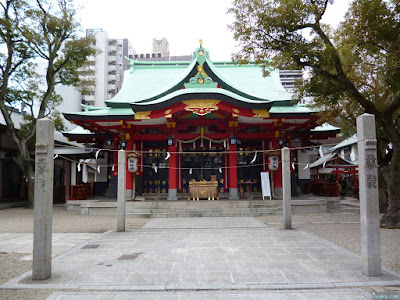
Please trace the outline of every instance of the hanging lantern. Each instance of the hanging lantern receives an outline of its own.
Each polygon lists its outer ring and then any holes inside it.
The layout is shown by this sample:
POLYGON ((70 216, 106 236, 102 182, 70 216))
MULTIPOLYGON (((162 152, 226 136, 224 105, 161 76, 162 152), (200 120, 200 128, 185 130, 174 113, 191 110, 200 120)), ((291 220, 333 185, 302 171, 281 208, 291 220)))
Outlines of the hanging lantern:
POLYGON ((134 156, 132 156, 128 158, 128 171, 132 173, 136 173, 138 171, 138 167, 137 165, 138 161, 138 157, 134 156))
POLYGON ((278 156, 274 155, 268 157, 268 166, 269 170, 274 171, 278 170, 279 164, 278 156))

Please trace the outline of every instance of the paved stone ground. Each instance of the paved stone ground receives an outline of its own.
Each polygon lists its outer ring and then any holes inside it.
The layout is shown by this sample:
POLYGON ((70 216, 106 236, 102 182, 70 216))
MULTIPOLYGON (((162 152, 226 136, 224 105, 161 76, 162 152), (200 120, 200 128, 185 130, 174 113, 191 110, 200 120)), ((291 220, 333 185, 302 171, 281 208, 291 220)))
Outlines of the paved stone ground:
POLYGON ((53 259, 53 275, 51 279, 42 282, 30 280, 30 271, 0 286, 4 289, 72 289, 72 291, 53 294, 50 299, 80 299, 84 298, 109 299, 117 295, 121 298, 153 299, 157 296, 161 299, 200 299, 202 295, 207 298, 225 299, 229 298, 242 299, 275 299, 286 297, 293 299, 366 299, 371 295, 356 288, 368 286, 389 286, 400 285, 400 275, 386 271, 382 277, 370 278, 361 274, 361 259, 354 254, 307 232, 298 229, 290 230, 269 227, 255 218, 180 218, 176 219, 153 219, 140 229, 119 233, 112 230, 90 240, 53 259), (206 290, 204 295, 189 293, 188 291, 206 290), (98 290, 89 294, 73 290, 98 290), (118 290, 117 294, 98 291, 100 290, 118 290), (283 292, 273 291, 281 288, 283 292))
MULTIPOLYGON (((32 253, 33 245, 33 233, 0 233, 0 253, 6 253, 23 254, 32 253)), ((57 256, 69 249, 70 249, 99 235, 94 233, 54 233, 52 236, 52 257, 57 256)), ((22 260, 32 260, 32 254, 19 258, 22 260)))
MULTIPOLYGON (((156 299, 163 300, 196 300, 212 299, 229 300, 238 300, 247 299, 252 300, 293 299, 295 300, 300 299, 332 299, 361 300, 370 299, 371 294, 359 289, 352 289, 350 290, 315 290, 311 291, 307 290, 291 291, 251 291, 253 292, 245 291, 236 292, 234 291, 212 292, 150 292, 120 292, 116 293, 108 292, 98 292, 90 294, 91 299, 105 300, 106 299, 127 299, 139 299, 143 300, 147 299, 152 300, 156 299)), ((88 300, 88 294, 79 292, 75 293, 62 292, 64 293, 53 293, 47 300, 88 300)))

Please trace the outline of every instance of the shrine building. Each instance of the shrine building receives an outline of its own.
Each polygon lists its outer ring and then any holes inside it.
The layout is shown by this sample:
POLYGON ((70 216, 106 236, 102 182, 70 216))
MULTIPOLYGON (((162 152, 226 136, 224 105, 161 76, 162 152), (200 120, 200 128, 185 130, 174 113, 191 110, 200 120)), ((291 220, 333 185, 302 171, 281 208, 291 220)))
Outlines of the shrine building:
MULTIPOLYGON (((85 112, 63 113, 67 119, 81 127, 65 134, 70 140, 92 144, 97 148, 117 150, 123 148, 128 152, 132 149, 141 154, 134 182, 130 171, 126 173, 126 196, 131 198, 133 189, 138 196, 157 193, 166 195, 168 200, 189 197, 190 182, 201 182, 217 186, 217 193, 231 199, 237 199, 244 188, 258 193, 261 189, 260 172, 270 172, 271 183, 276 196, 282 194, 281 168, 279 164, 274 172, 269 165, 269 156, 274 155, 280 156, 279 149, 285 146, 293 148, 291 158, 294 163, 308 164, 308 154, 300 148, 310 145, 310 140, 319 140, 334 136, 339 131, 326 129, 317 124, 318 117, 315 110, 300 104, 282 86, 278 70, 273 70, 267 78, 263 76, 262 68, 254 63, 239 65, 229 62, 212 62, 202 43, 194 53, 192 61, 180 62, 142 62, 129 59, 130 69, 125 72, 123 85, 116 96, 106 101, 106 107, 84 106, 85 112)), ((106 151, 102 166, 108 176, 104 176, 103 185, 116 190, 117 155, 115 151, 106 151)), ((296 167, 291 171, 299 186, 311 178, 303 168, 296 167)))

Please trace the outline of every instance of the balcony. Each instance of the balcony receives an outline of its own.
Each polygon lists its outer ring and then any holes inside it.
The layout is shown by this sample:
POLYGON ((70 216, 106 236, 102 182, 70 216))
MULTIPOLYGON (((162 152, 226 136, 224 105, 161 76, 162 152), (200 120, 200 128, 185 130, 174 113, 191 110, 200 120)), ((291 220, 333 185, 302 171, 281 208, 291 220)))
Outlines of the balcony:
POLYGON ((109 53, 114 53, 114 55, 117 51, 117 47, 114 45, 110 45, 108 49, 109 51, 109 53))
POLYGON ((108 87, 109 92, 111 90, 115 90, 116 86, 114 83, 110 83, 109 82, 108 87))
POLYGON ((108 79, 109 81, 113 81, 113 82, 117 81, 117 75, 108 75, 108 79))
POLYGON ((94 102, 95 100, 95 96, 93 95, 82 95, 82 100, 88 102, 94 102))
POLYGON ((113 71, 117 71, 117 68, 115 64, 114 65, 110 65, 108 66, 108 70, 109 72, 113 71))
POLYGON ((113 55, 111 56, 109 56, 108 59, 108 63, 111 64, 116 64, 117 60, 117 57, 113 55))

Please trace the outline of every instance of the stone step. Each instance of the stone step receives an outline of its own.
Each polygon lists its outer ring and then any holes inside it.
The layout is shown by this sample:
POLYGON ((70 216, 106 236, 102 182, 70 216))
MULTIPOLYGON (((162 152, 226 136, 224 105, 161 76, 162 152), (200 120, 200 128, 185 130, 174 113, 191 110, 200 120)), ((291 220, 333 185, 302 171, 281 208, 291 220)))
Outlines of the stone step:
POLYGON ((174 208, 133 208, 126 209, 126 213, 155 213, 159 212, 166 213, 175 213, 200 212, 227 212, 231 213, 236 212, 270 212, 274 211, 275 212, 282 211, 282 207, 274 207, 256 208, 249 207, 245 208, 235 209, 213 208, 203 208, 199 209, 191 208, 180 209, 174 208))
POLYGON ((271 214, 275 214, 277 212, 190 212, 186 213, 127 213, 125 217, 144 218, 164 218, 197 217, 253 217, 271 214))
POLYGON ((204 202, 200 201, 194 201, 179 203, 176 202, 172 203, 171 202, 167 203, 163 202, 157 203, 145 203, 127 202, 125 206, 130 207, 142 208, 161 207, 165 208, 174 207, 178 208, 185 207, 239 207, 237 208, 244 207, 269 207, 278 205, 282 206, 282 201, 275 201, 267 202, 268 201, 260 202, 254 202, 248 203, 250 202, 236 203, 229 203, 229 201, 224 202, 218 201, 208 201, 204 202))
POLYGON ((217 207, 219 206, 211 207, 199 207, 201 206, 195 207, 190 207, 192 206, 184 207, 155 207, 157 206, 151 207, 132 207, 126 206, 126 211, 133 210, 137 210, 141 211, 148 210, 176 210, 174 211, 183 210, 233 210, 237 210, 258 209, 267 209, 276 208, 274 207, 282 208, 282 205, 277 205, 275 206, 260 206, 228 207, 217 207))
MULTIPOLYGON (((129 214, 136 216, 142 215, 151 217, 152 214, 170 216, 188 216, 192 215, 211 216, 215 215, 222 216, 241 216, 247 214, 251 216, 276 213, 282 213, 282 200, 255 200, 251 201, 243 200, 221 200, 209 201, 205 200, 197 201, 158 201, 154 202, 145 200, 147 201, 127 201, 125 211, 129 214)), ((67 201, 68 210, 80 210, 81 214, 92 215, 115 215, 117 210, 117 201, 112 201, 87 200, 83 201, 67 201)), ((326 212, 328 208, 333 210, 340 203, 339 200, 321 199, 318 198, 314 199, 306 199, 292 200, 292 210, 295 213, 310 212, 326 212)))

